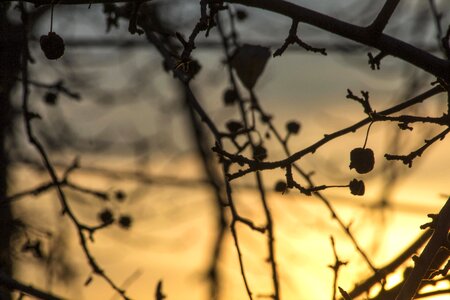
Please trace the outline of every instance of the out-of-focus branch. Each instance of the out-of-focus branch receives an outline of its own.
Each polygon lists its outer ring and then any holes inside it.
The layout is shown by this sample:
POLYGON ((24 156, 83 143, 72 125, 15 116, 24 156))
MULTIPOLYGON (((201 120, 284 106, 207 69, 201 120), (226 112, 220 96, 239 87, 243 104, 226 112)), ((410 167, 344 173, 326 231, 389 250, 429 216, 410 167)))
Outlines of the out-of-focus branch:
POLYGON ((329 266, 333 271, 334 275, 333 284, 332 299, 335 300, 336 298, 336 294, 338 285, 338 277, 339 271, 341 267, 347 264, 347 262, 339 259, 335 245, 335 242, 333 237, 331 236, 330 238, 333 252, 335 260, 334 264, 329 266))
POLYGON ((431 223, 423 225, 422 228, 429 227, 433 230, 433 234, 420 256, 414 259, 415 265, 408 278, 402 287, 400 293, 397 295, 396 300, 412 300, 416 294, 432 263, 435 256, 441 247, 448 247, 448 236, 450 228, 450 197, 437 215, 429 215, 432 219, 431 223))
POLYGON ((0 285, 4 286, 11 290, 15 290, 34 297, 44 300, 62 300, 63 298, 56 296, 52 294, 38 289, 28 285, 26 285, 14 279, 9 277, 5 274, 2 272, 0 272, 0 285))
MULTIPOLYGON (((222 253, 227 224, 225 214, 225 208, 224 204, 226 203, 223 180, 215 166, 215 158, 210 150, 210 146, 208 143, 208 139, 192 108, 189 105, 188 110, 193 133, 195 139, 197 150, 203 164, 204 171, 207 176, 207 181, 214 193, 214 205, 216 216, 216 234, 214 240, 214 244, 210 263, 209 264, 207 272, 208 279, 210 282, 210 299, 218 299, 220 296, 220 283, 219 260, 222 255, 222 253)), ((185 99, 187 103, 189 99, 185 99)))
MULTIPOLYGON (((29 76, 28 64, 30 59, 28 50, 28 45, 27 30, 23 31, 23 51, 21 64, 22 82, 22 110, 26 134, 29 142, 39 154, 43 164, 47 170, 52 182, 55 187, 62 210, 62 214, 67 216, 76 228, 78 234, 80 245, 91 269, 93 273, 103 278, 124 300, 128 300, 125 290, 121 289, 104 271, 97 262, 90 250, 88 246, 88 240, 85 234, 87 232, 91 241, 94 231, 106 227, 107 223, 102 224, 94 227, 87 226, 81 223, 70 206, 66 196, 63 190, 54 167, 44 147, 35 135, 32 126, 32 121, 40 116, 29 109, 29 101, 30 93, 28 80, 29 76)), ((28 27, 28 15, 24 3, 20 2, 19 6, 21 11, 21 17, 24 28, 28 27)))
MULTIPOLYGON (((279 274, 276 259, 275 239, 274 224, 271 210, 270 209, 266 195, 266 190, 264 185, 262 176, 260 172, 255 172, 255 178, 258 192, 263 207, 266 220, 266 224, 264 228, 267 229, 267 239, 268 257, 267 262, 270 264, 272 276, 273 292, 269 297, 275 300, 281 299, 281 291, 279 281, 279 274)), ((250 126, 243 99, 240 94, 236 79, 232 70, 231 61, 232 57, 230 40, 237 44, 237 39, 228 39, 224 31, 219 14, 217 16, 217 25, 221 39, 225 56, 227 60, 227 69, 230 82, 237 96, 240 115, 242 121, 245 129, 249 129, 255 125, 253 119, 253 125, 250 126)), ((254 153, 257 146, 249 130, 245 133, 248 144, 254 153)), ((231 27, 231 36, 236 37, 233 15, 229 12, 231 27)), ((228 173, 224 168, 225 174, 228 173)), ((227 184, 230 184, 228 180, 227 178, 227 184)), ((245 280, 245 274, 243 274, 244 278, 245 280)), ((252 91, 249 92, 253 95, 252 91)), ((251 300, 251 296, 249 292, 250 298, 251 300)))
POLYGON ((379 274, 383 274, 385 276, 393 272, 422 247, 428 240, 432 234, 432 230, 427 230, 422 234, 406 249, 398 255, 389 263, 378 270, 378 274, 373 275, 362 282, 357 284, 353 290, 348 293, 353 298, 357 297, 369 290, 373 286, 379 282, 379 274))

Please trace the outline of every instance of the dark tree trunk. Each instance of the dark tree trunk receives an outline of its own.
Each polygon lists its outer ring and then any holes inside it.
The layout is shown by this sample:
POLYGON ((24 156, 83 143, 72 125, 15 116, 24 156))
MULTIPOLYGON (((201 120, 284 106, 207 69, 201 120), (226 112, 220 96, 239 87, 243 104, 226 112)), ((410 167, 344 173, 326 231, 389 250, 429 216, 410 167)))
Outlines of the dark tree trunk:
MULTIPOLYGON (((12 248, 11 243, 11 239, 13 232, 13 219, 11 205, 5 200, 7 195, 8 183, 8 165, 9 161, 6 143, 6 139, 11 132, 12 122, 11 94, 20 70, 20 59, 22 47, 20 42, 22 38, 21 27, 17 25, 13 25, 6 16, 6 9, 0 4, 0 271, 8 276, 12 276, 13 269, 11 253, 12 248)), ((11 300, 11 293, 5 288, 0 285, 0 299, 11 300)))

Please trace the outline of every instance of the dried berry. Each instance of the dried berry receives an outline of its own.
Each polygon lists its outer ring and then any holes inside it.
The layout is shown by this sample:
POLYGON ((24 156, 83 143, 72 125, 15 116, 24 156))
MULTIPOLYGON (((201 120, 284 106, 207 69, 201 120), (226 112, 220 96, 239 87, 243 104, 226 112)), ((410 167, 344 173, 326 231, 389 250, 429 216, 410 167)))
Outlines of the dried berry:
POLYGON ((354 180, 350 181, 349 186, 350 190, 353 195, 361 196, 364 195, 365 191, 365 186, 363 181, 362 180, 352 179, 354 180))
POLYGON ((287 185, 284 181, 281 180, 279 181, 275 184, 275 191, 284 193, 285 191, 286 193, 287 185))
POLYGON ((296 121, 291 121, 287 123, 286 126, 287 131, 292 134, 297 134, 299 132, 300 128, 300 124, 296 121))
POLYGON ((51 60, 55 60, 61 58, 64 53, 65 48, 64 41, 59 35, 54 32, 49 32, 48 35, 42 35, 40 38, 40 45, 42 50, 47 58, 51 60))
POLYGON ((226 125, 227 129, 232 133, 236 133, 238 131, 243 128, 243 124, 241 122, 232 120, 226 123, 226 125))
POLYGON ((238 96, 235 90, 233 89, 227 89, 224 93, 223 98, 225 105, 232 105, 238 100, 238 96))
POLYGON ((374 158, 374 154, 372 150, 368 148, 356 148, 351 151, 350 156, 350 166, 349 164, 350 169, 355 169, 358 173, 363 174, 370 172, 373 169, 375 161, 374 158))
POLYGON ((123 228, 124 229, 129 229, 131 227, 132 223, 132 218, 130 216, 126 215, 121 215, 119 219, 119 226, 123 228))
POLYGON ((97 217, 98 217, 101 222, 105 224, 108 224, 113 222, 113 214, 110 209, 106 209, 108 208, 105 209, 99 213, 97 217))
POLYGON ((53 92, 47 92, 44 97, 44 100, 46 104, 51 105, 55 105, 57 101, 57 94, 53 92))
POLYGON ((255 146, 253 150, 253 156, 255 160, 261 161, 267 158, 267 152, 266 148, 261 145, 257 145, 259 146, 255 146))

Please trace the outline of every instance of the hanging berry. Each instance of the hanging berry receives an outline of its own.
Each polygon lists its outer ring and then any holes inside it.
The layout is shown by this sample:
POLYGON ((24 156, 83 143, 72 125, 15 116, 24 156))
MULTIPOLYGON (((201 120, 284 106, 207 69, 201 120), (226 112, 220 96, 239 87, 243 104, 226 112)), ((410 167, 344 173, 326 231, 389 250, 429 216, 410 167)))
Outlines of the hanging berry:
POLYGON ((366 147, 371 126, 372 126, 373 122, 372 121, 368 127, 363 147, 361 148, 356 148, 351 151, 350 156, 350 163, 349 168, 352 169, 354 168, 358 173, 363 174, 370 172, 373 169, 375 161, 374 157, 374 153, 372 149, 366 147))
POLYGON ((41 48, 48 60, 54 60, 58 59, 63 56, 65 48, 64 40, 59 35, 52 31, 53 19, 53 4, 51 10, 51 17, 50 30, 48 35, 42 35, 40 38, 40 44, 41 48))
POLYGON ((55 60, 61 58, 64 53, 65 47, 63 39, 57 34, 54 32, 49 32, 48 35, 42 35, 40 38, 40 45, 42 50, 47 58, 47 59, 51 60, 55 60))
POLYGON ((365 191, 365 186, 363 181, 361 180, 353 179, 349 184, 349 188, 352 194, 355 195, 360 196, 364 195, 365 191))
POLYGON ((350 166, 349 164, 350 169, 355 169, 358 173, 363 174, 370 172, 373 169, 375 161, 374 158, 374 152, 369 148, 356 148, 351 151, 350 156, 350 166))

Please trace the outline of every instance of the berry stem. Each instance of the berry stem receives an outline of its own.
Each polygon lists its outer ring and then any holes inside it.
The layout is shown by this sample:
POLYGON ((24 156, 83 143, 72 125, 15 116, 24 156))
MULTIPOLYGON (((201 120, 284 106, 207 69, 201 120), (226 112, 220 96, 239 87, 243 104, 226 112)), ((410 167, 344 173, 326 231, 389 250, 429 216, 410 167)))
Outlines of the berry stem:
POLYGON ((51 7, 51 13, 50 28, 50 32, 54 32, 52 31, 53 25, 53 15, 54 5, 52 2, 51 7))
POLYGON ((363 149, 365 149, 368 139, 368 137, 370 130, 371 127, 374 122, 372 121, 369 125, 367 131, 363 147, 363 149))

